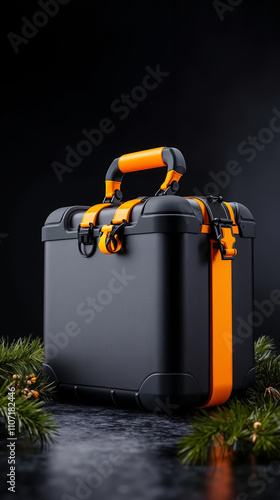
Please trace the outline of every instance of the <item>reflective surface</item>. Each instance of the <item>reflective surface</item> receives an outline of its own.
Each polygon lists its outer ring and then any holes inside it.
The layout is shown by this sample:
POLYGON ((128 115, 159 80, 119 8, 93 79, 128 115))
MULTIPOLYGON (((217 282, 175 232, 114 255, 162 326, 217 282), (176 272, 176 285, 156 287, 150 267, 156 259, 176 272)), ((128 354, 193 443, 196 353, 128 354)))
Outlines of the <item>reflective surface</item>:
POLYGON ((0 457, 1 477, 0 491, 2 500, 10 498, 35 500, 71 500, 75 499, 120 500, 170 500, 200 499, 207 500, 225 500, 230 499, 243 500, 267 498, 272 499, 279 498, 280 472, 280 462, 275 461, 264 465, 220 463, 215 466, 181 466, 176 457, 176 445, 179 439, 186 434, 187 424, 185 417, 171 417, 126 410, 57 403, 49 407, 60 425, 60 435, 57 443, 44 451, 30 447, 22 441, 17 441, 16 454, 16 494, 7 491, 6 476, 8 469, 7 461, 8 457, 6 438, 2 436, 0 457))

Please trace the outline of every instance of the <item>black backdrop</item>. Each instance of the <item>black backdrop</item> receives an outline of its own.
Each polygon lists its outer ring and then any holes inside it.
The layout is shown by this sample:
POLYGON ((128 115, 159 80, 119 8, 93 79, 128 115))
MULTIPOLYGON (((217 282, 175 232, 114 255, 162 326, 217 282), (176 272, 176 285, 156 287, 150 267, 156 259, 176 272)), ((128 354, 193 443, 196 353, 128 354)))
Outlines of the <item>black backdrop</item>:
MULTIPOLYGON (((42 335, 43 295, 43 246, 40 240, 41 227, 48 214, 56 208, 75 204, 90 205, 102 201, 104 194, 104 175, 112 159, 125 153, 165 145, 177 147, 184 153, 189 170, 180 183, 180 194, 191 195, 198 192, 220 194, 230 201, 236 200, 248 206, 254 215, 258 226, 255 265, 255 292, 257 301, 267 300, 273 290, 280 288, 279 248, 280 244, 279 225, 280 87, 280 6, 278 1, 232 0, 221 2, 207 0, 119 2, 81 0, 39 1, 13 2, 1 17, 2 50, 1 68, 1 196, 0 250, 1 260, 1 334, 16 337, 29 334, 42 335), (100 122, 106 118, 111 120, 110 131, 102 135, 95 131, 96 145, 92 145, 92 152, 75 161, 78 165, 63 173, 61 183, 52 167, 55 161, 65 166, 66 146, 76 151, 84 137, 82 130, 100 129, 100 122), (157 79, 145 76, 158 70, 157 79), (130 98, 121 110, 120 102, 130 98), (151 88, 143 91, 143 81, 151 88)), ((127 175, 123 184, 123 190, 127 198, 154 194, 166 173, 160 170, 127 175)), ((280 318, 280 305, 276 305, 272 314, 260 320, 255 334, 268 333, 280 341, 278 326, 280 318)))

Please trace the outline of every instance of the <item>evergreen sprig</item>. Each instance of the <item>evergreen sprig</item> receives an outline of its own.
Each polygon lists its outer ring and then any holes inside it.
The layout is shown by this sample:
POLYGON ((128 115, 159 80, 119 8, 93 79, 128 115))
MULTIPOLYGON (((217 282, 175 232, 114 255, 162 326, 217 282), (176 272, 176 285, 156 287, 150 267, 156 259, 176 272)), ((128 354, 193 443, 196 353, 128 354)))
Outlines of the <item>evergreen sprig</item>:
POLYGON ((280 450, 280 356, 275 353, 275 346, 273 340, 264 335, 255 342, 255 354, 256 380, 254 386, 247 391, 246 396, 243 400, 239 400, 235 397, 231 397, 226 404, 215 408, 196 410, 190 415, 188 433, 180 442, 178 446, 178 457, 183 464, 203 464, 216 459, 218 455, 222 457, 229 454, 233 457, 246 457, 251 454, 267 459, 279 458, 280 450))
POLYGON ((28 338, 21 338, 11 343, 9 343, 8 339, 0 339, 0 375, 5 377, 10 373, 18 373, 20 374, 25 373, 40 372, 42 369, 42 364, 44 360, 44 351, 43 342, 38 338, 32 339, 30 335, 28 338))
POLYGON ((50 402, 53 397, 52 393, 53 387, 44 376, 42 373, 42 364, 44 359, 43 342, 38 338, 33 340, 30 337, 13 341, 10 345, 8 341, 3 339, 0 343, 0 423, 4 427, 8 428, 8 416, 9 388, 13 388, 15 408, 15 434, 27 436, 32 443, 37 443, 43 446, 55 440, 55 436, 58 435, 58 428, 56 423, 48 412, 44 409, 44 402, 50 402))
POLYGON ((227 404, 217 408, 213 411, 200 410, 190 418, 190 425, 189 434, 180 441, 178 448, 178 456, 183 464, 188 463, 203 464, 207 463, 210 458, 217 458, 217 455, 221 455, 230 454, 237 457, 241 456, 246 457, 252 453, 256 456, 270 459, 279 458, 280 448, 280 407, 276 407, 272 400, 266 401, 263 399, 259 401, 259 405, 255 408, 250 402, 246 401, 242 402, 236 398, 232 398, 227 404))
POLYGON ((276 403, 280 403, 280 356, 275 353, 276 348, 273 340, 267 336, 261 336, 255 343, 255 359, 256 373, 255 384, 247 390, 246 396, 255 402, 261 394, 268 398, 273 398, 276 403))
MULTIPOLYGON (((37 399, 30 399, 26 400, 21 397, 15 397, 15 434, 18 438, 19 434, 27 435, 32 444, 38 443, 43 446, 55 441, 55 437, 58 433, 57 425, 50 414, 44 409, 44 401, 37 399)), ((8 385, 6 382, 0 389, 0 414, 3 418, 6 429, 8 428, 8 391, 7 393, 8 385)))

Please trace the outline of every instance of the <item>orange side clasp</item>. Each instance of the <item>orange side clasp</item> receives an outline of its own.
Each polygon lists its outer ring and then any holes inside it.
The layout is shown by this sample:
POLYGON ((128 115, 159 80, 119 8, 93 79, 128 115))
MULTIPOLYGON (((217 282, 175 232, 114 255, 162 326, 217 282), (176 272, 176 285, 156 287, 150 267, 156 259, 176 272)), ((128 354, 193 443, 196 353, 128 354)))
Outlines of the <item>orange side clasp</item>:
POLYGON ((224 248, 225 256, 228 257, 232 257, 236 255, 237 253, 237 249, 233 247, 237 239, 233 237, 233 236, 231 227, 222 227, 222 235, 223 235, 220 241, 224 248))
POLYGON ((228 219, 214 219, 212 222, 214 228, 215 234, 218 244, 220 248, 221 254, 223 260, 233 260, 234 256, 237 254, 237 250, 234 246, 237 239, 233 236, 232 224, 233 226, 233 221, 228 219))
POLYGON ((127 222, 125 220, 120 224, 116 225, 110 224, 112 225, 106 225, 102 226, 101 231, 102 234, 100 238, 99 245, 98 245, 101 252, 108 255, 113 254, 119 252, 122 248, 123 243, 122 238, 120 234, 127 222))

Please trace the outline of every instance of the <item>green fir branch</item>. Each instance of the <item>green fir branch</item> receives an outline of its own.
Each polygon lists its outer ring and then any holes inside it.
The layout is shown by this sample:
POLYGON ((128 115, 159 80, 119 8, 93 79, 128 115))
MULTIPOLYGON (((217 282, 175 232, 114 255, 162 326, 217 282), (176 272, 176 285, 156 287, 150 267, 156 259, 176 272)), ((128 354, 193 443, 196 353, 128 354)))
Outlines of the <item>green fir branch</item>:
POLYGON ((215 458, 218 454, 223 455, 231 453, 237 457, 247 457, 251 454, 266 459, 279 459, 280 451, 280 407, 276 408, 274 402, 270 400, 268 402, 263 399, 259 401, 259 406, 255 408, 250 402, 242 402, 235 398, 231 398, 227 404, 212 410, 200 410, 190 418, 190 424, 189 433, 180 442, 178 446, 178 456, 182 464, 206 464, 211 458, 215 458), (261 424, 255 428, 255 424, 261 424))
POLYGON ((17 373, 19 374, 37 372, 42 372, 42 364, 44 360, 44 348, 42 340, 39 338, 32 339, 30 335, 28 338, 21 338, 11 343, 5 339, 0 339, 0 376, 5 377, 9 374, 17 373))
POLYGON ((41 373, 37 376, 37 378, 36 382, 32 387, 32 389, 38 391, 40 399, 49 404, 50 403, 57 399, 55 392, 55 383, 53 382, 49 382, 49 381, 48 377, 47 377, 41 373))
POLYGON ((44 409, 44 402, 50 402, 53 398, 53 386, 42 373, 42 364, 44 359, 43 350, 43 342, 38 338, 33 340, 29 336, 28 338, 20 339, 9 344, 5 339, 0 342, 0 423, 2 427, 8 429, 8 405, 10 401, 8 398, 10 388, 14 388, 15 418, 15 435, 20 435, 27 436, 32 443, 44 446, 53 442, 58 434, 58 428, 57 424, 49 413, 44 409))
POLYGON ((275 353, 276 348, 273 340, 267 336, 261 336, 255 343, 255 357, 256 377, 254 386, 248 389, 246 395, 250 400, 255 401, 262 395, 266 397, 266 399, 273 398, 276 402, 280 403, 280 356, 275 353))
MULTIPOLYGON (((50 444, 51 442, 55 442, 55 438, 58 434, 58 429, 57 424, 50 414, 44 409, 44 403, 42 400, 36 399, 25 400, 19 397, 15 399, 15 434, 17 437, 21 434, 28 437, 32 444, 39 444, 43 446, 50 444)), ((6 430, 8 427, 8 397, 7 390, 3 393, 1 389, 0 396, 0 416, 3 417, 6 430)))
POLYGON ((264 335, 254 343, 255 351, 256 378, 254 386, 246 391, 246 397, 242 401, 232 396, 224 406, 194 411, 189 418, 188 434, 178 444, 178 457, 182 464, 206 464, 218 455, 222 457, 229 453, 234 457, 247 457, 251 454, 263 459, 279 459, 280 453, 280 356, 276 354, 273 340, 264 335))

